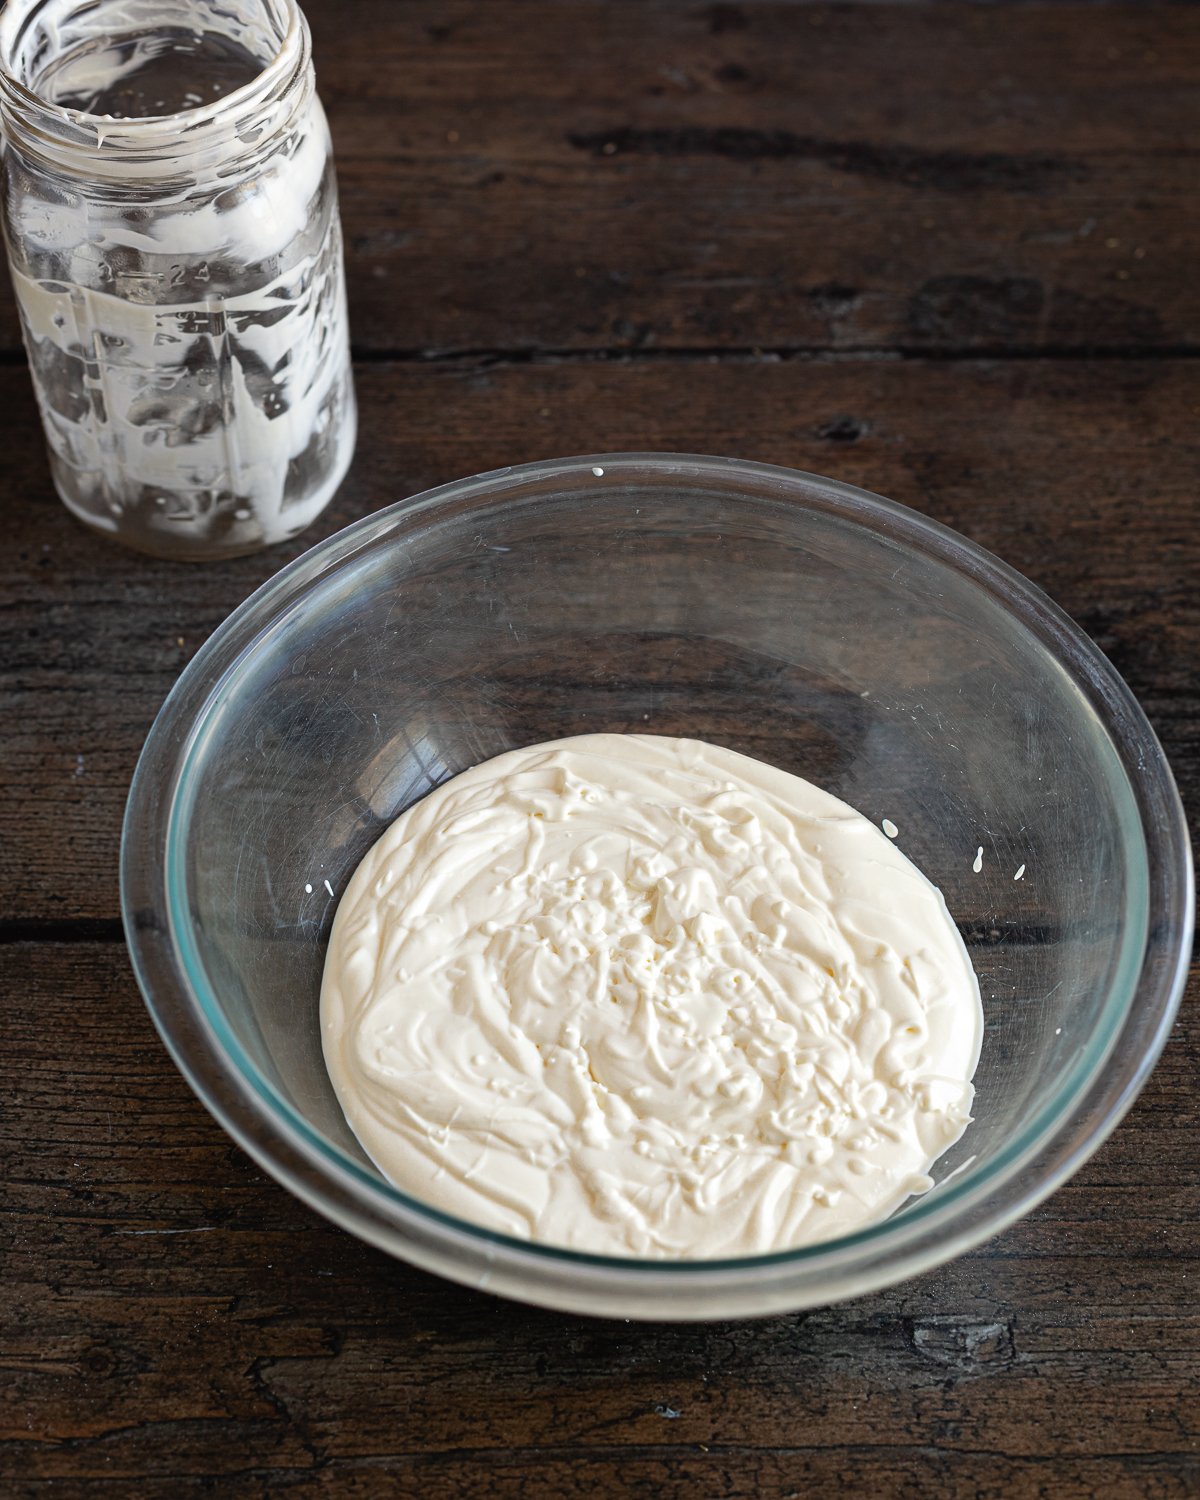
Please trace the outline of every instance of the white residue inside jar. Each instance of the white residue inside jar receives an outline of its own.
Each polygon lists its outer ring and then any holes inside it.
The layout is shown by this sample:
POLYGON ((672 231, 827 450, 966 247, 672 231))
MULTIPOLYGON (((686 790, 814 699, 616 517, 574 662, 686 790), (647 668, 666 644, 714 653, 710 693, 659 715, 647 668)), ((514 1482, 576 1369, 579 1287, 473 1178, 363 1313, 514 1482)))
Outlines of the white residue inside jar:
POLYGON ((71 116, 87 145, 70 141, 51 161, 11 140, 6 167, 6 210, 13 278, 57 487, 67 505, 87 523, 147 550, 192 557, 231 555, 295 535, 323 510, 347 468, 355 436, 340 228, 328 130, 306 61, 306 32, 286 28, 288 8, 270 2, 236 8, 163 0, 154 30, 135 26, 132 8, 116 0, 81 7, 50 3, 43 28, 21 39, 17 61, 37 97, 71 116))

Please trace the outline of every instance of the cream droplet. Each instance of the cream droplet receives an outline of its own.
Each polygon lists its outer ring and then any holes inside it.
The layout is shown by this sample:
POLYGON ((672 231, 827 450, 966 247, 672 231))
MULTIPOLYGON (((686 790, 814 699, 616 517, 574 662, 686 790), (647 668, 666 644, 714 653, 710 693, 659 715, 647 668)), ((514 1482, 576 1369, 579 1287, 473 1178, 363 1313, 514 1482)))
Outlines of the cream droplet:
POLYGON ((983 865, 983 846, 978 846, 975 858, 972 868, 974 873, 981 873, 983 865))
POLYGON ((1019 881, 1024 877, 1026 870, 1026 864, 1021 864, 1013 877, 1014 881, 1019 881))
POLYGON ((899 830, 897 826, 889 818, 884 818, 881 825, 884 832, 889 838, 894 839, 898 836, 899 830))

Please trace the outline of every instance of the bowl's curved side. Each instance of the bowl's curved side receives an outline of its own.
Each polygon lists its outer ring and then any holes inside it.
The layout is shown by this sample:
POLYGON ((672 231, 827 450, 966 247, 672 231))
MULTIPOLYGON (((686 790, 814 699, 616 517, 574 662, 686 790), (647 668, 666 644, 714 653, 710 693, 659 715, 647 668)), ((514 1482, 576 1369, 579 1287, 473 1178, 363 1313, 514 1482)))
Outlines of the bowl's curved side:
POLYGON ((747 1316, 818 1305, 877 1289, 942 1263, 999 1231, 1048 1195, 1095 1151, 1131 1106, 1167 1039, 1181 996, 1192 939, 1194 896, 1190 849, 1177 790, 1153 732, 1129 690, 1097 648, 1036 587, 963 537, 901 506, 835 481, 766 466, 686 455, 594 455, 494 472, 441 487, 357 522, 286 567, 234 612, 189 664, 154 723, 133 779, 121 838, 122 915, 135 972, 158 1032, 190 1085, 217 1120, 262 1167, 309 1205, 373 1245, 458 1282, 564 1311, 651 1319, 747 1316), (233 671, 284 612, 293 609, 331 573, 445 515, 536 494, 540 488, 597 482, 597 470, 612 482, 709 484, 843 517, 952 566, 1020 620, 1076 680, 1120 757, 1141 822, 1148 872, 1146 938, 1117 1037, 1105 1060, 1057 1121, 985 1181, 965 1180, 919 1210, 843 1240, 749 1261, 661 1266, 549 1250, 457 1223, 406 1198, 318 1137, 214 1028, 183 960, 170 894, 169 847, 181 781, 199 730, 233 671))

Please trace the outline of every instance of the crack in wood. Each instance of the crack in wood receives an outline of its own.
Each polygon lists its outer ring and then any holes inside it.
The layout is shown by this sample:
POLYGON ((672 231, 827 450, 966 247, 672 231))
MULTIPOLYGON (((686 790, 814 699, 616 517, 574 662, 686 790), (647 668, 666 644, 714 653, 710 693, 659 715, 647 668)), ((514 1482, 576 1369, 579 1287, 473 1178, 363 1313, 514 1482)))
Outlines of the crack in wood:
POLYGON ((123 924, 119 918, 81 918, 75 919, 30 918, 26 919, 8 919, 0 921, 0 946, 35 943, 64 945, 124 943, 125 939, 123 924))
POLYGON ((849 139, 838 140, 781 129, 756 129, 727 126, 640 127, 622 126, 605 130, 567 133, 568 143, 575 149, 597 157, 640 156, 670 157, 709 156, 744 161, 806 160, 824 164, 846 174, 950 192, 996 190, 1018 193, 1040 193, 1067 181, 1086 181, 1091 171, 1080 159, 1068 161, 1049 155, 1027 155, 996 152, 968 152, 950 149, 930 150, 910 146, 849 139))
POLYGON ((668 364, 726 364, 803 362, 817 364, 918 361, 932 363, 967 363, 1103 361, 1186 361, 1200 357, 1200 343, 1184 342, 1173 343, 1085 344, 1019 344, 985 343, 944 346, 903 343, 889 346, 801 344, 604 346, 587 347, 549 346, 507 349, 479 346, 451 346, 436 348, 353 348, 356 365, 448 365, 490 369, 522 365, 549 366, 668 364))

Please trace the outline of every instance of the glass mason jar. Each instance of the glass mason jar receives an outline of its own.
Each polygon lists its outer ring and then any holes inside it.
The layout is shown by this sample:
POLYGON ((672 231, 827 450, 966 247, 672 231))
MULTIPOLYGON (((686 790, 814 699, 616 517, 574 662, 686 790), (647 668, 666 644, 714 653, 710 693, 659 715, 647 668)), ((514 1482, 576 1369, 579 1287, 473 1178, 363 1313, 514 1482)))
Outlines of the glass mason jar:
POLYGON ((10 0, 0 19, 0 121, 4 129, 3 222, 15 291, 58 493, 84 523, 139 550, 179 559, 209 559, 245 553, 295 535, 322 513, 349 466, 356 428, 335 178, 327 124, 315 90, 308 26, 293 0, 10 0))

